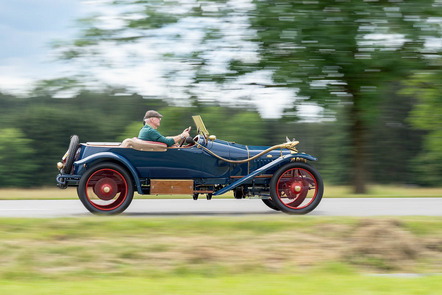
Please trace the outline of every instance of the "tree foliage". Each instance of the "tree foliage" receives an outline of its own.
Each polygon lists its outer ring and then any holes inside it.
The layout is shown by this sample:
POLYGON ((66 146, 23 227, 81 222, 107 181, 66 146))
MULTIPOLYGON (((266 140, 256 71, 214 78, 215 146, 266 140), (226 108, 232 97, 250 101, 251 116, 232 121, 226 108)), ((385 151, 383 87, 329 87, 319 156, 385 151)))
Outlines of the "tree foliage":
MULTIPOLYGON (((429 72, 415 74, 410 80, 406 81, 406 88, 401 92, 405 95, 416 97, 418 101, 411 113, 409 122, 417 129, 427 133, 423 143, 421 151, 414 160, 412 164, 417 173, 415 174, 420 183, 428 185, 440 185, 440 181, 442 173, 442 81, 442 71, 438 69, 433 71, 429 72)), ((439 66, 440 69, 440 61, 435 61, 439 66)))
MULTIPOLYGON (((372 123, 378 120, 382 103, 397 85, 417 71, 429 69, 428 56, 438 54, 428 49, 428 41, 440 37, 441 3, 433 0, 411 1, 367 1, 359 0, 339 1, 335 0, 309 1, 292 0, 258 1, 242 5, 232 1, 202 1, 188 2, 159 0, 155 1, 113 1, 110 5, 123 11, 118 15, 121 22, 118 28, 107 29, 99 28, 100 16, 83 21, 84 28, 81 38, 64 47, 75 58, 106 57, 102 52, 103 45, 122 46, 127 43, 148 40, 158 51, 163 53, 164 62, 173 61, 175 66, 163 75, 176 90, 181 87, 175 78, 188 79, 189 85, 184 87, 184 97, 202 99, 212 89, 227 91, 234 86, 244 88, 248 87, 289 89, 298 94, 298 100, 286 111, 296 111, 303 99, 330 109, 342 103, 348 106, 344 108, 348 123, 349 150, 351 157, 351 168, 356 192, 364 192, 367 175, 369 152, 366 148, 372 123), (193 32, 204 35, 192 44, 186 43, 188 24, 201 24, 192 28, 193 32), (253 74, 271 72, 272 81, 249 81, 253 74), (169 32, 165 28, 172 30, 178 25, 182 28, 182 33, 158 38, 159 34, 169 32), (185 45, 183 50, 177 51, 175 47, 160 46, 172 42, 185 45), (236 31, 226 30, 233 23, 240 24, 236 31), (223 57, 223 62, 213 63, 216 57, 223 57)), ((245 94, 244 101, 255 99, 245 94)))
MULTIPOLYGON (((270 144, 268 138, 265 138, 265 124, 263 120, 256 111, 252 111, 213 106, 180 108, 180 107, 164 107, 159 110, 165 119, 161 121, 160 127, 158 128, 159 132, 165 136, 174 136, 181 133, 187 127, 194 127, 194 123, 192 119, 192 115, 201 115, 208 131, 219 138, 224 140, 237 142, 242 144, 253 145, 257 145, 270 144)), ((122 136, 118 140, 137 136, 140 130, 143 125, 141 119, 128 126, 122 136)), ((280 136, 279 141, 282 142, 285 138, 280 136)), ((195 134, 196 130, 192 130, 191 134, 195 134)))
POLYGON ((4 129, 0 129, 0 187, 28 187, 36 184, 32 178, 37 171, 37 164, 34 160, 36 155, 32 144, 32 140, 26 138, 21 130, 12 128, 6 128, 4 129))
MULTIPOLYGON (((1 131, 0 136, 0 187, 13 186, 23 187, 53 185, 57 171, 55 167, 68 148, 70 135, 77 134, 81 142, 96 141, 121 141, 125 138, 137 136, 142 124, 142 119, 146 111, 150 109, 156 109, 164 115, 160 129, 161 134, 167 135, 176 135, 189 126, 194 126, 192 115, 202 115, 211 133, 216 135, 220 138, 246 144, 253 144, 262 145, 269 144, 269 139, 261 134, 266 132, 264 123, 257 111, 204 105, 197 105, 193 107, 181 108, 173 107, 160 100, 144 99, 137 95, 125 96, 114 95, 110 92, 99 93, 83 92, 73 98, 65 99, 54 98, 50 96, 31 97, 22 99, 8 95, 0 94, 1 115, 0 120, 1 131)), ((278 142, 284 142, 284 136, 280 135, 278 142)))
MULTIPOLYGON (((164 135, 176 135, 189 126, 193 126, 192 115, 201 115, 210 133, 216 135, 218 139, 228 140, 243 144, 268 146, 284 142, 286 136, 300 141, 299 150, 315 156, 320 160, 314 163, 319 169, 328 183, 341 184, 349 184, 351 179, 349 134, 346 130, 349 123, 345 116, 345 106, 335 110, 337 117, 336 121, 314 123, 308 122, 295 122, 283 119, 262 119, 254 109, 232 108, 195 103, 192 107, 182 108, 171 106, 159 100, 143 99, 136 95, 122 97, 113 95, 109 92, 99 93, 84 92, 76 97, 68 99, 61 99, 45 96, 22 99, 0 94, 1 113, 0 124, 2 128, 0 135, 0 187, 11 186, 25 187, 34 186, 55 186, 55 176, 58 172, 55 165, 65 153, 68 147, 70 135, 78 134, 81 142, 94 141, 121 141, 126 138, 137 136, 142 126, 142 119, 146 110, 155 109, 164 115, 159 131, 164 135)), ((442 171, 431 169, 434 174, 428 179, 416 178, 417 168, 428 166, 415 165, 415 156, 420 151, 422 131, 412 129, 405 119, 411 107, 394 108, 401 96, 397 96, 383 106, 386 114, 380 116, 372 132, 373 136, 365 148, 376 156, 370 159, 369 178, 376 182, 439 185, 435 182, 428 183, 429 179, 440 179, 442 171), (391 107, 396 111, 395 118, 391 117, 391 107), (399 173, 391 173, 399 169, 399 173)), ((426 162, 436 168, 440 161, 426 162)), ((417 175, 426 175, 423 168, 417 175)), ((191 134, 195 135, 196 130, 192 130, 191 134)))
POLYGON ((375 122, 379 115, 380 103, 397 83, 410 76, 417 70, 425 70, 429 67, 425 45, 427 38, 440 36, 440 24, 432 21, 434 17, 440 17, 440 10, 434 9, 441 4, 433 1, 345 1, 325 0, 323 1, 257 1, 252 20, 252 26, 258 33, 256 40, 260 45, 260 61, 255 67, 274 70, 273 80, 281 86, 299 87, 301 95, 322 105, 327 106, 344 102, 349 104, 348 110, 350 142, 355 190, 359 194, 365 191, 364 184, 367 178, 366 172, 368 155, 366 147, 370 122, 375 122))
MULTIPOLYGON (((79 20, 80 38, 54 43, 61 58, 78 63, 82 69, 77 76, 39 82, 30 98, 22 99, 0 93, 0 126, 16 132, 23 148, 22 155, 37 154, 33 161, 42 170, 34 179, 34 183, 47 184, 53 172, 46 165, 53 165, 64 152, 70 134, 79 134, 81 141, 112 141, 137 136, 146 109, 157 109, 168 119, 161 122, 160 132, 165 135, 177 134, 192 124, 191 115, 201 113, 210 132, 224 139, 252 145, 269 145, 281 142, 286 135, 301 140, 302 150, 323 159, 318 163, 329 181, 337 183, 353 182, 356 192, 364 192, 366 181, 437 184, 442 174, 440 99, 441 87, 440 46, 431 45, 441 40, 441 2, 433 0, 412 1, 394 0, 330 0, 316 1, 286 0, 264 1, 188 1, 151 0, 105 1, 113 13, 112 23, 107 15, 99 14, 79 20), (165 89, 161 99, 146 99, 138 94, 119 96, 127 91, 107 87, 95 92, 80 90, 98 77, 90 77, 88 69, 104 68, 110 70, 123 66, 137 67, 146 60, 162 61, 156 88, 165 89), (290 93, 293 103, 287 105, 283 119, 263 120, 251 105, 263 92, 270 101, 279 95, 290 93), (300 106, 305 103, 323 106, 329 120, 312 123, 298 122, 300 106), (69 99, 56 99, 60 94, 73 89, 80 92, 69 99), (411 120, 406 119, 411 110, 411 120), (149 48, 146 52, 137 48, 149 48)), ((149 89, 147 95, 152 98, 153 92, 149 89)))

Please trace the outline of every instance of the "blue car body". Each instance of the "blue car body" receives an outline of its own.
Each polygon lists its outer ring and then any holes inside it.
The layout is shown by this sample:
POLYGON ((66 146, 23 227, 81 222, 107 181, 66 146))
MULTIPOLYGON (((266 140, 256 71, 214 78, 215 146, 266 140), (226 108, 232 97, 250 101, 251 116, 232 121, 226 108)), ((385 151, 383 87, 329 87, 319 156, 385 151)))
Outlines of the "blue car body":
MULTIPOLYGON (((120 166, 131 178, 130 183, 139 194, 150 194, 152 180, 173 180, 179 183, 185 180, 191 180, 193 185, 192 191, 194 198, 200 194, 219 195, 231 190, 238 190, 234 197, 259 196, 266 200, 270 198, 269 186, 273 175, 278 169, 289 163, 313 161, 317 159, 310 155, 298 152, 293 148, 274 148, 267 146, 251 146, 215 139, 209 140, 204 126, 197 126, 198 134, 187 146, 165 148, 161 150, 148 151, 125 147, 118 143, 94 143, 74 144, 75 148, 68 151, 73 159, 72 166, 66 170, 65 163, 59 163, 60 173, 57 177, 58 187, 63 188, 70 186, 79 186, 82 178, 89 172, 87 171, 100 164, 109 163, 120 166), (252 160, 248 160, 267 150, 264 154, 252 160), (238 188, 242 188, 240 194, 238 188)), ((94 186, 89 183, 100 181, 93 180, 82 186, 94 186)), ((116 188, 118 182, 109 186, 116 188)), ((106 179, 113 178, 106 175, 106 179)))

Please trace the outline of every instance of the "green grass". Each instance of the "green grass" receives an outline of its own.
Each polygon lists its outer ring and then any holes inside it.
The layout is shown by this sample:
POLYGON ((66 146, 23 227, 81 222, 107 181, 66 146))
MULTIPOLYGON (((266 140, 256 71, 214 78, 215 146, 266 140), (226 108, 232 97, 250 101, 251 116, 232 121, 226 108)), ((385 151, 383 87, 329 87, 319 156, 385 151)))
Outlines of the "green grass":
MULTIPOLYGON (((374 198, 397 197, 442 197, 442 187, 436 188, 425 188, 400 186, 386 185, 367 185, 368 190, 367 194, 357 195, 352 193, 352 188, 348 186, 335 186, 326 184, 325 187, 324 198, 348 198, 363 197, 374 198)), ((43 188, 25 189, 21 188, 0 189, 0 200, 29 199, 78 199, 76 188, 71 187, 64 190, 59 189, 55 187, 43 188)), ((191 199, 191 196, 183 195, 169 195, 153 196, 139 195, 135 192, 135 198, 186 198, 191 199)), ((233 194, 229 192, 221 196, 213 198, 233 198, 233 194)))
POLYGON ((280 215, 276 216, 218 217, 193 217, 147 218, 101 217, 48 219, 16 218, 0 218, 0 294, 364 294, 438 294, 442 288, 442 218, 433 217, 369 218, 354 218, 280 215), (380 273, 409 273, 420 274, 415 277, 380 277, 375 275, 380 273))
POLYGON ((367 185, 367 193, 362 195, 358 194, 354 194, 351 187, 347 186, 331 186, 326 184, 325 187, 324 197, 333 198, 354 198, 361 197, 374 198, 378 197, 383 198, 391 197, 389 198, 408 197, 442 197, 442 187, 436 188, 407 187, 408 186, 390 185, 367 185))
POLYGON ((308 273, 302 275, 280 274, 263 274, 209 277, 196 276, 157 278, 129 278, 80 280, 56 281, 49 282, 42 280, 24 282, 20 284, 8 281, 0 281, 0 293, 4 295, 15 294, 69 295, 94 294, 181 294, 185 295, 204 294, 252 294, 256 295, 301 294, 396 294, 400 295, 409 294, 439 294, 442 287, 442 276, 430 276, 415 278, 396 278, 374 277, 359 275, 343 275, 308 273))
POLYGON ((372 218, 368 219, 302 216, 269 216, 265 218, 249 216, 230 218, 208 217, 180 218, 141 218, 103 217, 48 219, 0 219, 0 279, 38 278, 43 279, 87 278, 105 276, 156 276, 160 277, 172 275, 219 275, 251 273, 301 273, 305 270, 311 270, 319 267, 342 266, 370 272, 416 272, 425 273, 442 272, 442 247, 442 218, 425 217, 389 218, 372 218))

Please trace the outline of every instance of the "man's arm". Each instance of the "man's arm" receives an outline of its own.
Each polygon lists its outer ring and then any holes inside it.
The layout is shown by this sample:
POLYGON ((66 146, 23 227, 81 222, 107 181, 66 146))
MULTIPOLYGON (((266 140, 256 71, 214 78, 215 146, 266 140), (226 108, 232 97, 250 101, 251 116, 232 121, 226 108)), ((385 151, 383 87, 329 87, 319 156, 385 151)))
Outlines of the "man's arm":
POLYGON ((170 137, 166 137, 169 138, 173 139, 175 143, 178 143, 179 141, 184 139, 190 136, 189 133, 189 128, 186 129, 180 134, 176 136, 170 137))
POLYGON ((143 128, 142 129, 139 134, 138 138, 143 140, 161 142, 167 144, 169 147, 179 142, 180 140, 189 136, 187 129, 185 130, 179 135, 171 137, 165 137, 160 134, 157 130, 148 126, 143 128))

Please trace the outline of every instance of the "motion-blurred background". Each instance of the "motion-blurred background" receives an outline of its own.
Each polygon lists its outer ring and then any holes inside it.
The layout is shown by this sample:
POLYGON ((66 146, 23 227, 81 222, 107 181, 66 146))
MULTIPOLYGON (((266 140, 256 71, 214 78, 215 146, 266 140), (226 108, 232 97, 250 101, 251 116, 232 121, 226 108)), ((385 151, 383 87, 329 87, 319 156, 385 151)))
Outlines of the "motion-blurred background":
POLYGON ((0 2, 0 187, 31 187, 55 185, 56 164, 67 150, 70 134, 78 134, 81 141, 118 141, 138 135, 145 110, 155 109, 164 114, 159 132, 165 135, 176 135, 192 123, 190 115, 201 114, 210 133, 219 138, 249 145, 272 145, 284 142, 286 136, 300 141, 299 150, 318 157, 317 167, 328 184, 352 185, 355 193, 364 193, 370 183, 415 186, 440 186, 442 178, 442 35, 442 4, 441 0, 339 1, 272 1, 246 0, 224 1, 170 0, 128 1, 95 0, 86 1, 20 0, 0 2))

